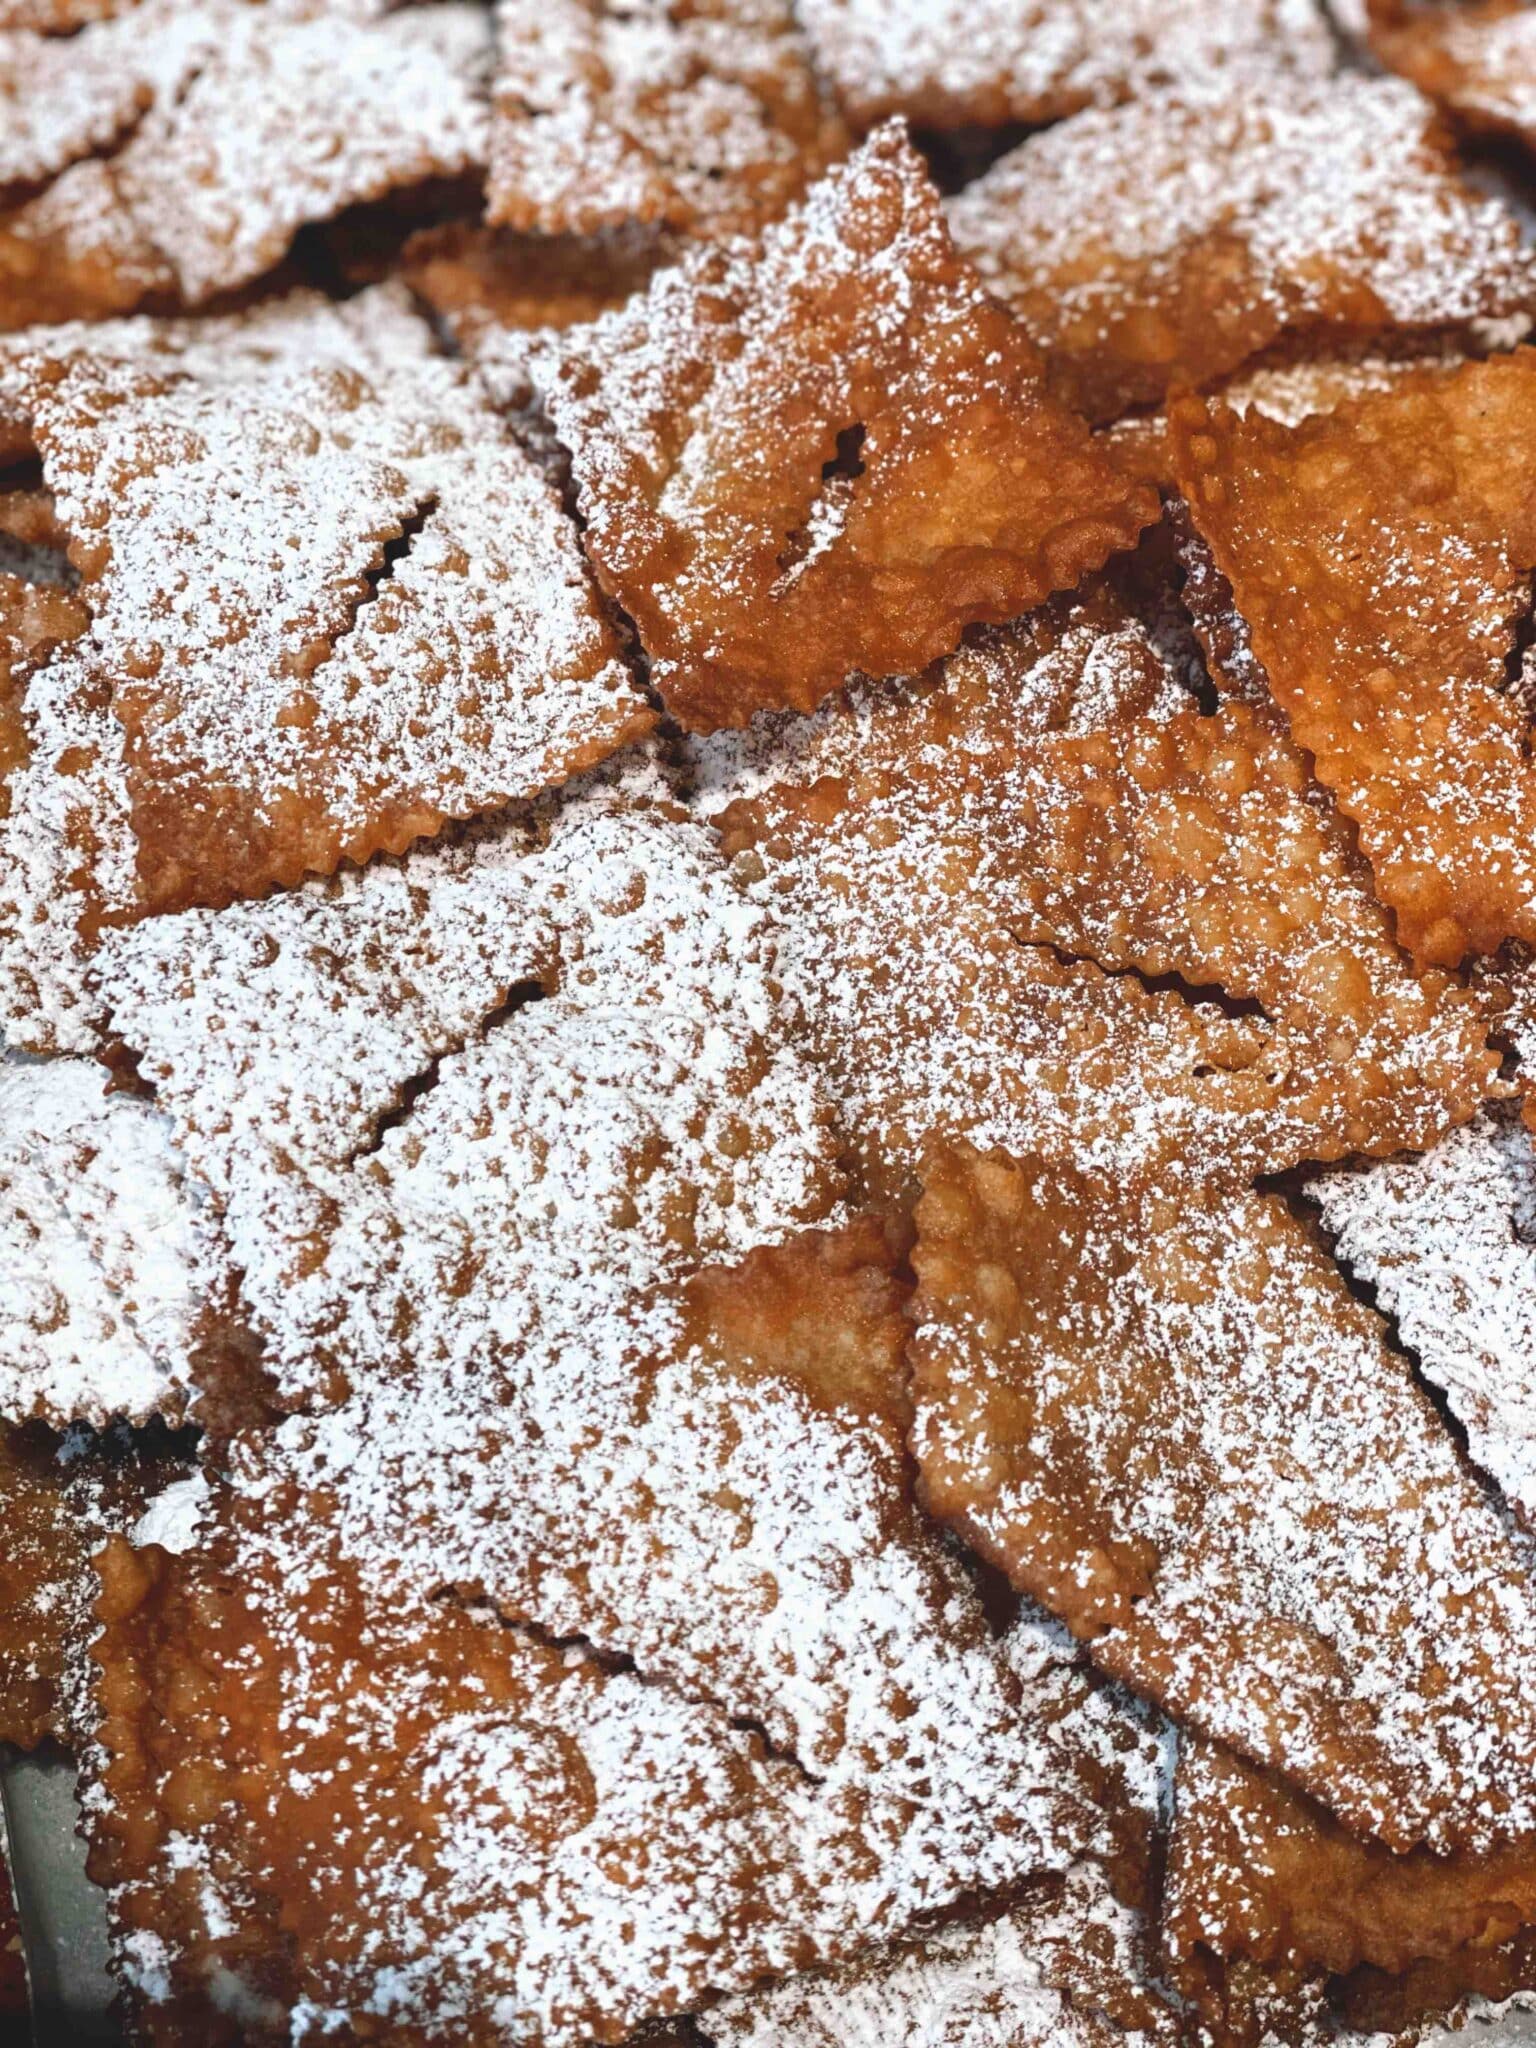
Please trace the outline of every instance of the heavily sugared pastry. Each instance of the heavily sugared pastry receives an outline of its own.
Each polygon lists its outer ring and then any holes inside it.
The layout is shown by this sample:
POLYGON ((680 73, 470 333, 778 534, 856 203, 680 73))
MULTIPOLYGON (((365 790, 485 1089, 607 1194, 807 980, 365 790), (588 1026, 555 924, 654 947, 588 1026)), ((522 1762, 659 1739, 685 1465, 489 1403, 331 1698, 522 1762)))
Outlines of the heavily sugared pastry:
MULTIPOLYGON (((1518 132, 1525 8, 1380 0, 978 0, 0 0, 0 1742, 53 1759, 0 1773, 8 1802, 72 1758, 92 1873, 68 1907, 86 1983, 112 1973, 118 2034, 150 2048, 1409 2048, 1536 1992, 1535 904, 1531 194, 1519 152, 1483 162, 1478 132, 1518 132)), ((54 2024, 37 1875, 22 1826, 13 1855, 42 2033, 54 2024)), ((19 1960, 0 1888, 0 2029, 19 1960)))

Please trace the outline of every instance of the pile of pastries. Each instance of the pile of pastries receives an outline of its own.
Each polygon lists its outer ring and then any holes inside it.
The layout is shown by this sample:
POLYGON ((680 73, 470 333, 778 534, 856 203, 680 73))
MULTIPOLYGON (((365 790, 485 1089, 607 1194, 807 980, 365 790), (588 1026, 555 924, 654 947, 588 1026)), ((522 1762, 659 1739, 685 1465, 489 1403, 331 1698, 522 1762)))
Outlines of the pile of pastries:
MULTIPOLYGON (((1536 265, 1521 194, 1536 185, 1536 5, 1473 0, 0 0, 0 1743, 69 1752, 127 2041, 745 2048, 1406 2048, 1536 1995, 1536 353, 1536 265)), ((0 1893, 0 2023, 27 1999, 12 1903, 0 1893)))

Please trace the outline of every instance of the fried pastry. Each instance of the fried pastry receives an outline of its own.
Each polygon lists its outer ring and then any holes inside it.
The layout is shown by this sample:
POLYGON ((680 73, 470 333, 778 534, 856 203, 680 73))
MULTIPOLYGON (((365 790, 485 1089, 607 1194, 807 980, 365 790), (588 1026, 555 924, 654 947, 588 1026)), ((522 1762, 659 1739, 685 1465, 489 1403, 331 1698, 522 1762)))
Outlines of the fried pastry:
POLYGON ((201 1367, 239 1344, 233 1281, 217 1232, 200 1216, 162 1123, 143 1100, 108 1091, 106 1071, 90 1062, 62 1060, 0 1069, 0 1416, 13 1423, 39 1417, 56 1424, 183 1417, 201 1367))
POLYGON ((1243 420, 1191 398, 1171 411, 1176 473, 1196 525, 1230 584, 1278 703, 1342 809, 1359 827, 1360 842, 1404 944, 1424 963, 1450 964, 1536 931, 1536 878, 1530 859, 1536 796, 1525 748, 1527 716, 1505 679, 1536 556, 1526 457, 1536 391, 1536 350, 1403 380, 1391 390, 1288 429, 1251 412, 1243 420))
POLYGON ((773 925, 740 899, 706 831, 669 809, 604 791, 555 808, 545 845, 531 844, 527 818, 258 905, 147 922, 114 937, 105 979, 118 1030, 135 1049, 191 1165, 219 1203, 281 1399, 296 1406, 374 1366, 461 1357, 536 1284, 541 1263, 575 1260, 646 1287, 829 1218, 841 1191, 837 1134, 814 1075, 791 1037, 776 979, 773 925), (436 1171, 450 1175, 452 1200, 431 1186, 436 1171))
POLYGON ((186 1461, 167 1439, 132 1439, 123 1431, 98 1440, 78 1428, 60 1438, 35 1425, 23 1429, 0 1425, 0 1506, 6 1539, 0 1550, 0 1740, 29 1750, 50 1737, 75 1746, 86 1738, 95 1719, 87 1698, 92 1676, 88 1651, 95 1629, 91 1614, 98 1588, 90 1559, 110 1534, 135 1527, 157 1493, 184 1480, 186 1461))
POLYGON ((1457 4, 1424 6, 1408 0, 1368 0, 1371 47, 1384 64, 1410 78, 1472 132, 1512 137, 1529 147, 1536 143, 1536 22, 1525 0, 1457 0, 1457 4))
POLYGON ((931 1152, 917 1216, 913 1439, 927 1505, 1089 1642, 1096 1662, 1205 1734, 1274 1769, 1392 1848, 1483 1853, 1536 1832, 1529 1759, 1536 1754, 1536 1709, 1521 1676, 1536 1629, 1526 1554, 1472 1477, 1374 1315, 1353 1300, 1326 1254, 1277 1197, 1245 1193, 1199 1203, 1165 1190, 1142 1199, 1066 1166, 953 1146, 931 1152))
POLYGON ((526 353, 525 335, 545 329, 562 329, 592 320, 642 290, 661 263, 676 258, 675 240, 664 231, 626 226, 593 235, 517 235, 475 223, 457 222, 419 231, 405 243, 400 270, 413 291, 443 321, 460 349, 481 366, 502 347, 526 353))
POLYGON ((1469 1452, 1526 1524, 1536 1530, 1536 1165, 1530 1132, 1509 1111, 1490 1110, 1421 1157, 1332 1172, 1309 1187, 1343 1264, 1369 1287, 1467 1433, 1469 1452))
POLYGON ((874 676, 906 672, 950 652, 968 624, 1009 620, 1129 545, 1157 515, 1156 497, 1096 450, 1082 424, 1047 399, 1034 349, 953 252, 934 189, 912 148, 894 125, 881 130, 754 248, 705 251, 658 278, 644 298, 569 335, 547 370, 546 403, 568 449, 589 554, 605 586, 634 622, 666 706, 690 730, 744 724, 760 708, 809 709, 856 670, 874 676))
POLYGON ((1484 1858, 1437 1858, 1420 1849, 1404 1856, 1350 1833, 1321 1808, 1272 1776, 1203 1741, 1181 1742, 1163 1919, 1164 1937, 1176 1975, 1246 1963, 1279 1973, 1348 1973, 1367 1963, 1383 1976, 1397 1976, 1430 1959, 1450 1981, 1464 1952, 1469 1963, 1506 1944, 1536 1913, 1536 1843, 1528 1842, 1484 1858))
POLYGON ((933 1133, 1079 1160, 1122 1176, 1241 1180, 1300 1161, 1422 1143, 1470 1116, 1497 1081, 1488 1010, 1445 976, 1408 970, 1346 834, 1276 721, 1235 702, 1206 716, 1176 683, 1153 639, 1109 592, 1070 609, 1066 633, 1001 636, 950 663, 943 681, 778 739, 787 779, 722 811, 723 845, 785 928, 784 971, 878 1199, 901 1189, 933 1133), (1062 731, 1039 714, 1072 677, 1079 703, 1062 731))
POLYGON ((123 1966, 166 2041, 217 2039, 218 1972, 234 1973, 255 2038, 303 2038, 362 2010, 436 2040, 616 2041, 635 2021, 798 1963, 841 1957, 981 1884, 1062 1866, 1096 1831, 1047 1708, 1065 1680, 1048 1645, 1021 1693, 1018 1644, 996 1644, 967 1581, 905 1502, 898 1319, 875 1232, 809 1239, 693 1281, 672 1310, 624 1322, 600 1276, 581 1275, 563 1341, 549 1331, 559 1305, 547 1287, 492 1363, 373 1383, 335 1413, 237 1441, 203 1546, 181 1562, 121 1548, 104 1562, 103 1739, 110 1754, 98 1871, 113 1883, 123 1966))
POLYGON ((1151 1988, 1145 1938, 1135 1916, 1114 1898, 1098 1865, 1081 1864, 1059 1879, 1041 1885, 997 1918, 942 1928, 919 1942, 893 1944, 836 1972, 800 1975, 763 1991, 730 1998, 700 2015, 699 2030, 711 2048, 929 2048, 941 2041, 945 2048, 1151 2048, 1180 2039, 1175 2014, 1151 1988))
POLYGON ((747 232, 780 214, 850 144, 847 132, 810 63, 787 0, 625 0, 497 0, 498 57, 487 195, 489 222, 540 233, 589 235, 627 223, 662 223, 696 235, 747 232))
POLYGON ((485 162, 487 119, 482 80, 489 47, 481 9, 455 5, 406 10, 374 21, 347 7, 229 4, 187 7, 170 0, 145 0, 143 5, 59 39, 15 30, 0 45, 0 80, 30 116, 0 144, 0 191, 16 192, 17 202, 0 221, 0 326, 119 312, 149 297, 197 305, 271 271, 302 226, 400 187, 476 169, 485 162))
POLYGON ((940 129, 1050 122, 1090 104, 1109 104, 1160 86, 1265 81, 1279 68, 1320 76, 1334 69, 1334 45, 1320 14, 1303 0, 1119 0, 1110 11, 1084 0, 988 0, 980 7, 928 0, 802 0, 801 13, 817 62, 832 81, 851 118, 866 126, 892 113, 904 114, 920 127, 940 129))
POLYGON ((21 707, 30 760, 11 780, 11 813, 0 839, 0 925, 10 1035, 25 1046, 60 1042, 43 981, 78 986, 103 924, 264 891, 437 831, 445 820, 502 804, 591 764, 648 729, 655 718, 628 674, 584 572, 575 536, 534 466, 453 368, 410 364, 375 385, 353 369, 315 369, 231 386, 145 372, 126 361, 76 357, 61 370, 33 363, 32 425, 93 615, 90 638, 35 676, 21 707), (80 847, 95 851, 79 886, 80 847))
POLYGON ((1401 81, 1352 77, 1315 82, 1281 76, 1256 93, 1219 101, 1162 95, 1083 114, 1030 138, 948 204, 955 242, 1042 347, 1052 389, 1073 407, 1101 421, 1230 373, 1292 332, 1326 347, 1328 338, 1443 331, 1536 308, 1536 273, 1510 209, 1460 183, 1429 104, 1401 81))

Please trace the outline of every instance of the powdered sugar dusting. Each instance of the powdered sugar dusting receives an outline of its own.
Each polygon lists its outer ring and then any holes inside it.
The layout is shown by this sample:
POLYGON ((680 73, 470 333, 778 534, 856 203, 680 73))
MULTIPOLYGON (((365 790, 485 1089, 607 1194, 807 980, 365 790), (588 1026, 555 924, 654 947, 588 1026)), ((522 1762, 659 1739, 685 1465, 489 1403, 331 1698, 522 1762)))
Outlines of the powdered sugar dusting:
POLYGON ((881 1951, 840 1972, 796 1977, 765 1991, 727 2000, 702 2015, 700 2029, 714 2048, 930 2048, 937 2040, 968 2048, 1141 2048, 1178 2039, 1175 2016, 1147 1987, 1146 1937, 1135 1913, 1116 1900, 1099 1865, 1079 1864, 1056 1885, 1043 1886, 997 1919, 946 1928, 921 1941, 881 1951))
POLYGON ((721 0, 685 10, 658 0, 613 7, 603 0, 498 0, 499 52, 487 217, 524 230, 587 234, 628 221, 661 221, 696 232, 741 232, 777 214, 846 146, 847 136, 811 68, 791 11, 781 0, 721 0))
POLYGON ((1421 1158, 1334 1173, 1310 1185, 1340 1257, 1359 1278, 1375 1288, 1378 1300, 1468 1433, 1469 1450, 1527 1522, 1536 1528, 1536 1165, 1530 1133, 1510 1110, 1490 1111, 1421 1158))
POLYGON ((1143 1203, 1066 1170, 959 1150, 931 1159, 919 1215, 915 1442, 929 1503, 1090 1641, 1095 1660, 1210 1736, 1278 1770, 1391 1847, 1485 1848, 1536 1828, 1536 1709, 1523 1676, 1536 1649, 1536 1613, 1524 1550, 1470 1474, 1375 1317, 1351 1299, 1329 1259, 1277 1199, 1244 1193, 1200 1207, 1161 1192, 1143 1203))
POLYGON ((1441 330, 1532 308, 1536 275, 1510 209, 1462 184, 1435 133, 1432 106, 1403 81, 1348 76, 1321 82, 1275 76, 1257 90, 1222 101, 1159 95, 1113 109, 1090 110, 1023 143, 948 205, 955 240, 1046 349, 1062 389, 1099 417, 1160 396, 1170 382, 1197 382, 1229 371, 1287 331, 1441 330), (1085 256, 1084 218, 1101 223, 1085 256))
POLYGON ((60 172, 58 200, 46 189, 5 225, 9 234, 63 258, 68 277, 47 275, 48 264, 18 264, 10 326, 55 316, 72 295, 87 313, 122 310, 151 290, 171 291, 193 304, 260 276, 282 258, 299 227, 395 189, 480 169, 488 147, 489 23, 479 6, 439 5, 370 18, 377 10, 303 0, 258 6, 226 0, 189 8, 175 0, 144 0, 144 4, 62 40, 17 30, 0 37, 0 92, 21 113, 1 126, 0 186, 35 185, 60 172))
POLYGON ((228 1287, 216 1245, 201 1223, 160 1120, 142 1101, 106 1092, 106 1074, 86 1061, 0 1067, 0 1188, 5 1252, 0 1264, 0 1413, 13 1422, 40 1415, 57 1424, 182 1413, 189 1394, 204 1311, 228 1287))
POLYGON ((419 361, 371 384, 353 369, 298 372, 229 385, 150 376, 130 363, 77 357, 60 375, 41 358, 33 365, 32 426, 63 524, 81 539, 92 661, 112 679, 111 713, 124 730, 140 908, 154 910, 259 890, 437 829, 442 822, 537 790, 633 738, 652 722, 598 613, 573 533, 536 470, 451 365, 419 361), (259 467, 263 491, 245 487, 259 467))
POLYGON ((802 0, 801 13, 817 59, 856 118, 865 123, 897 111, 924 125, 938 128, 1052 120, 1090 103, 1108 103, 1169 83, 1225 87, 1268 77, 1280 66, 1319 76, 1334 68, 1335 45, 1320 11, 1308 0, 1119 0, 1109 12, 1087 0, 988 0, 981 7, 947 0, 802 0))
POLYGON ((1099 604, 1038 658, 1075 665, 1082 717, 1107 716, 1103 728, 1039 732, 1037 708, 1062 686, 1058 669, 1037 698, 1014 679, 1029 661, 951 669, 942 686, 886 707, 875 738, 837 755, 859 728, 857 714, 826 718, 791 743, 790 779, 726 811, 719 822, 744 879, 784 926, 784 975, 875 1186, 890 1194, 915 1170, 923 1142, 938 1131, 1087 1164, 1123 1177, 1155 1171, 1236 1180, 1298 1160, 1425 1141, 1474 1110, 1496 1075, 1486 1010, 1444 976, 1415 977, 1404 964, 1346 835, 1274 721, 1234 704, 1207 718, 1183 698, 1148 632, 1099 604), (1122 677, 1118 717, 1100 672, 1122 677))

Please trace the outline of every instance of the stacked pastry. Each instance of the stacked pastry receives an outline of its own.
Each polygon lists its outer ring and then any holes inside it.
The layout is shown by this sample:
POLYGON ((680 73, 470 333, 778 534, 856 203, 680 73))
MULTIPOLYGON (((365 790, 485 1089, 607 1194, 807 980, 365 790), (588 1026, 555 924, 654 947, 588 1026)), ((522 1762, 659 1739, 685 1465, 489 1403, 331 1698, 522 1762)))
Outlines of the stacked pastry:
POLYGON ((1536 773, 1531 764, 1536 272, 1518 200, 1536 130, 1536 13, 1508 0, 1330 13, 1308 1, 522 0, 387 7, 368 0, 0 0, 0 1496, 0 1741, 70 1748, 129 2040, 771 2048, 1089 2048, 1417 2042, 1536 1991, 1536 983, 1536 773), (1457 159, 1499 136, 1498 182, 1457 159))

